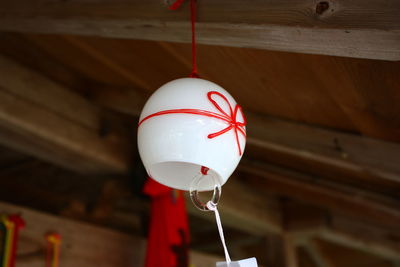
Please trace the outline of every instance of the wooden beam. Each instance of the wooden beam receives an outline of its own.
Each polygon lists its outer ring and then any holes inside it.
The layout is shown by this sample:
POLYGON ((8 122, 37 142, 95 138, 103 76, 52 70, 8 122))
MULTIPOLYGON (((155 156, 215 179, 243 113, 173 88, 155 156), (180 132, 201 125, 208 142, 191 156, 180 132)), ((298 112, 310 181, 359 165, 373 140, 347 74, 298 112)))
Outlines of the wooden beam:
POLYGON ((400 260, 400 230, 398 226, 388 227, 383 227, 379 225, 369 224, 364 221, 355 220, 351 217, 340 216, 338 215, 331 216, 328 228, 322 230, 319 236, 323 239, 340 245, 349 247, 384 258, 387 258, 395 260, 400 260), (368 232, 368 236, 364 234, 368 232))
MULTIPOLYGON (((21 231, 21 235, 19 241, 19 252, 17 258, 17 265, 23 267, 37 267, 45 265, 45 257, 43 247, 46 247, 45 234, 52 231, 61 234, 62 238, 61 249, 61 256, 60 261, 63 266, 85 267, 96 266, 101 262, 101 266, 107 267, 140 266, 144 264, 146 246, 146 242, 142 237, 137 237, 112 230, 95 226, 88 224, 50 215, 13 205, 0 202, 0 213, 5 214, 20 214, 26 222, 27 226, 21 231)), ((191 252, 191 263, 198 267, 212 266, 217 261, 222 259, 215 256, 211 256, 201 253, 195 252, 191 252)))
POLYGON ((356 235, 352 233, 335 230, 328 227, 321 227, 319 228, 311 229, 301 232, 291 232, 295 240, 295 244, 302 246, 306 245, 308 241, 317 238, 323 240, 345 247, 357 250, 383 258, 388 259, 394 261, 400 261, 400 251, 399 247, 387 245, 387 242, 378 241, 374 241, 368 240, 368 237, 364 236, 356 235))
POLYGON ((147 88, 148 86, 147 82, 138 74, 134 72, 128 68, 122 66, 109 58, 107 54, 103 53, 96 48, 97 47, 86 43, 75 37, 71 36, 63 36, 62 40, 84 52, 87 56, 91 58, 100 65, 102 65, 109 69, 110 71, 118 74, 122 79, 126 80, 140 88, 147 88))
POLYGON ((400 223, 400 212, 398 208, 400 204, 397 200, 389 198, 385 196, 373 194, 350 187, 340 186, 331 183, 325 184, 323 179, 317 177, 305 175, 264 164, 255 164, 248 161, 242 161, 239 170, 249 174, 247 178, 247 184, 252 185, 265 192, 275 193, 323 207, 336 211, 386 225, 395 225, 400 223))
POLYGON ((316 239, 316 238, 322 240, 345 247, 357 250, 383 258, 395 261, 400 260, 400 246, 396 238, 400 235, 400 233, 397 226, 385 228, 381 226, 358 220, 341 215, 331 214, 330 218, 325 220, 326 221, 321 220, 319 225, 314 224, 307 226, 300 222, 303 228, 299 227, 294 217, 288 226, 287 231, 290 232, 294 239, 296 244, 300 246, 307 246, 311 240, 316 239))
MULTIPOLYGON (((396 261, 400 259, 400 245, 398 241, 400 237, 400 231, 397 224, 391 226, 387 225, 384 226, 355 218, 353 214, 348 216, 335 212, 329 213, 325 210, 318 208, 317 204, 312 205, 291 201, 285 201, 283 216, 285 219, 285 230, 289 232, 293 237, 297 245, 310 248, 310 242, 316 239, 320 239, 335 244, 357 250, 383 258, 390 259, 396 261)), ((320 248, 313 248, 318 250, 320 248)))
POLYGON ((310 256, 314 262, 317 267, 335 267, 335 266, 331 261, 331 260, 327 258, 321 250, 318 243, 311 239, 306 242, 303 246, 310 256))
POLYGON ((127 171, 129 160, 127 148, 127 143, 124 138, 117 134, 112 133, 101 137, 101 129, 102 119, 100 111, 97 107, 71 91, 51 81, 37 73, 22 66, 4 57, 0 57, 0 143, 20 151, 73 170, 84 172, 94 172, 103 173, 107 172, 120 173, 127 171))
POLYGON ((285 241, 281 233, 279 234, 268 234, 264 236, 265 244, 264 253, 266 257, 267 261, 266 260, 265 266, 284 267, 299 267, 295 265, 290 266, 287 258, 289 253, 290 255, 295 256, 297 261, 296 255, 294 255, 292 250, 287 251, 287 249, 290 248, 290 244, 288 248, 287 245, 288 245, 285 241))
POLYGON ((314 205, 307 204, 303 202, 286 199, 282 201, 282 205, 285 230, 291 232, 302 231, 306 230, 319 228, 327 225, 332 215, 328 210, 318 206, 314 205))
POLYGON ((342 233, 337 231, 333 231, 326 229, 318 233, 317 236, 324 240, 343 246, 348 247, 359 250, 388 259, 400 260, 400 252, 399 248, 392 248, 387 246, 383 244, 380 244, 376 242, 371 242, 365 239, 364 240, 354 236, 348 233, 342 233))
MULTIPOLYGON (((284 2, 278 0, 270 1, 257 0, 250 5, 244 0, 224 1, 211 1, 199 2, 198 42, 206 44, 259 48, 264 49, 340 56, 392 60, 400 60, 400 20, 398 15, 400 8, 399 2, 395 0, 381 1, 330 1, 311 1, 299 0, 284 2)), ((49 0, 19 0, 15 1, 3 1, 0 5, 0 30, 7 31, 50 33, 62 33, 163 41, 190 42, 190 32, 187 6, 174 12, 168 10, 167 6, 156 0, 146 1, 135 0, 127 2, 122 0, 109 2, 105 0, 56 2, 49 0)))
POLYGON ((296 242, 294 241, 294 237, 289 233, 285 232, 283 235, 284 250, 285 254, 285 258, 286 266, 289 267, 299 267, 298 257, 296 251, 296 242))
MULTIPOLYGON (((255 192, 245 184, 240 182, 239 177, 233 175, 223 188, 223 192, 219 209, 223 223, 233 228, 257 235, 264 235, 268 233, 280 233, 282 230, 282 220, 279 202, 277 200, 259 193, 255 192)), ((200 211, 193 206, 189 197, 187 197, 188 205, 187 204, 188 211, 191 215, 205 218, 211 221, 215 221, 214 215, 210 213, 209 214, 200 211)))
POLYGON ((303 124, 276 119, 247 112, 248 124, 248 154, 263 160, 308 173, 326 177, 345 183, 372 190, 377 190, 381 188, 383 192, 398 196, 400 188, 400 144, 378 140, 354 134, 344 133, 339 131, 324 129, 303 124))

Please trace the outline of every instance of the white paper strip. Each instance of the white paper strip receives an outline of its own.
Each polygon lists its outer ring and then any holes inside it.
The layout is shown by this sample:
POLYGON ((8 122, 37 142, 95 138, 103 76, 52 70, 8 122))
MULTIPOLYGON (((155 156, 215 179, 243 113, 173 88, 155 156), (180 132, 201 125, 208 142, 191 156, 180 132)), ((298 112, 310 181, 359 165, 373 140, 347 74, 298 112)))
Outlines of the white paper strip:
POLYGON ((216 263, 216 267, 258 267, 256 258, 254 257, 252 258, 246 259, 238 261, 232 261, 229 265, 225 262, 218 262, 216 263))

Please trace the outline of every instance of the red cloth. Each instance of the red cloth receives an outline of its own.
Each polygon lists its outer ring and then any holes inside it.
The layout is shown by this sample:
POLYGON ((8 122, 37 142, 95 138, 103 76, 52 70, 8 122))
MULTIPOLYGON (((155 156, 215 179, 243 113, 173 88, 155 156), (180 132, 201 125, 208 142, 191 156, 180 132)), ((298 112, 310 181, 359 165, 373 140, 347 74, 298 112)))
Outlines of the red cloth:
POLYGON ((151 217, 147 248, 145 267, 186 267, 190 264, 188 258, 189 232, 187 214, 185 206, 185 202, 182 191, 174 190, 159 183, 149 178, 145 184, 143 192, 152 198, 151 211, 151 217))

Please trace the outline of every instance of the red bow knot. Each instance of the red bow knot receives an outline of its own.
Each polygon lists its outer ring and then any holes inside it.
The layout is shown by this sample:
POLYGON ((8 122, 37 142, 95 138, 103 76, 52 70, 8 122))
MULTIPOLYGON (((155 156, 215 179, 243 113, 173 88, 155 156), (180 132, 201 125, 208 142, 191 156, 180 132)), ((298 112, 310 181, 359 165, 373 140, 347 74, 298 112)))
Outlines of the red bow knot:
POLYGON ((239 155, 242 155, 242 150, 240 145, 239 136, 239 132, 246 138, 246 133, 245 128, 246 124, 246 120, 241 107, 237 103, 233 110, 230 103, 226 97, 222 94, 216 91, 211 91, 206 95, 210 101, 222 114, 220 118, 221 119, 228 123, 228 126, 222 130, 208 135, 208 138, 214 138, 227 132, 233 129, 234 131, 237 144, 239 153, 239 155), (223 110, 221 106, 212 98, 213 94, 219 96, 225 103, 229 109, 229 114, 223 110), (239 110, 244 122, 239 122, 237 118, 239 110))

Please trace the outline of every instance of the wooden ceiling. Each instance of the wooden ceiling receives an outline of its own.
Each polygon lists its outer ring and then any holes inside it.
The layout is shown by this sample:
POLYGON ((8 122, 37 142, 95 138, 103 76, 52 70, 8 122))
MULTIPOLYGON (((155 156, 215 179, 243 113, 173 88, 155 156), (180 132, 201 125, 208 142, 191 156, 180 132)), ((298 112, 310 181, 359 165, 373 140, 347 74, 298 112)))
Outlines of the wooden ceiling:
MULTIPOLYGON (((390 141, 400 141, 400 81, 398 77, 400 72, 400 62, 332 57, 250 49, 204 45, 198 45, 199 74, 204 78, 211 80, 226 88, 240 103, 247 110, 275 116, 281 118, 342 130, 390 141)), ((191 59, 190 46, 185 44, 134 40, 108 39, 93 37, 45 35, 6 35, 2 36, 1 48, 3 53, 12 55, 40 70, 45 74, 78 90, 90 91, 105 87, 137 90, 147 95, 168 81, 188 75, 191 59), (65 77, 65 71, 76 74, 75 78, 65 77), (57 70, 52 66, 57 64, 57 70)))
MULTIPOLYGON (((339 134, 363 135, 393 142, 400 139, 400 120, 397 102, 400 97, 400 62, 394 62, 364 59, 354 59, 261 50, 204 45, 199 45, 199 69, 202 77, 219 83, 233 94, 244 107, 245 111, 277 120, 272 127, 288 122, 292 130, 281 133, 280 138, 289 132, 289 142, 297 134, 310 140, 299 140, 304 147, 304 142, 316 142, 314 134, 325 130, 336 133, 329 138, 347 139, 339 134), (297 129, 293 126, 314 127, 304 132, 302 127, 297 129)), ((111 109, 118 111, 111 118, 115 125, 116 116, 123 121, 129 131, 133 129, 137 120, 128 108, 128 117, 123 116, 126 106, 132 104, 134 110, 141 105, 146 97, 164 83, 175 78, 185 77, 190 69, 190 46, 186 44, 64 35, 49 35, 2 33, 0 47, 3 54, 79 94, 97 105, 112 102, 111 109), (117 94, 122 93, 140 99, 132 102, 130 97, 122 103, 117 94)), ((385 212, 386 206, 379 207, 376 203, 385 203, 396 210, 399 191, 399 183, 380 182, 374 178, 367 180, 364 174, 360 180, 353 173, 345 174, 339 170, 339 177, 330 174, 330 170, 306 161, 308 167, 300 166, 298 159, 289 164, 292 159, 284 157, 280 154, 266 153, 263 148, 251 145, 241 170, 251 174, 239 174, 255 190, 264 193, 298 199, 313 204, 315 197, 326 208, 335 214, 344 214, 367 219, 374 223, 394 225, 398 222, 396 212, 385 212), (286 170, 287 165, 295 170, 322 176, 318 186, 332 188, 321 192, 319 188, 312 189, 307 181, 315 176, 306 176, 302 173, 291 173, 286 170), (266 173, 254 170, 254 162, 267 162, 281 167, 267 166, 266 173), (361 202, 355 201, 343 191, 362 196, 361 202), (344 189, 342 185, 351 186, 344 189), (260 180, 256 177, 265 177, 260 180), (333 180, 335 185, 329 183, 333 180)), ((335 251, 328 243, 314 241, 305 247, 306 251, 299 250, 301 266, 308 266, 306 252, 317 265, 324 252, 324 261, 334 261, 337 266, 347 266, 338 263, 324 250, 335 251)), ((194 237, 194 247, 209 252, 214 251, 201 245, 206 241, 194 237)), ((292 215, 296 230, 298 222, 314 220, 303 216, 292 215)), ((229 200, 229 187, 223 196, 229 200)), ((345 145, 345 150, 339 153, 352 153, 345 145)), ((254 134, 259 135, 263 130, 257 128, 254 134)), ((66 205, 68 197, 59 200, 66 205)), ((300 209, 297 203, 290 211, 300 209)), ((64 214, 71 216, 70 212, 59 210, 64 214)), ((311 210, 311 218, 316 217, 315 212, 311 210)), ((228 222, 234 229, 238 224, 228 222)), ((253 238, 252 244, 261 248, 253 238)), ((275 228, 267 225, 268 232, 275 228)), ((341 254, 351 253, 346 251, 341 254)))
MULTIPOLYGON (((247 150, 237 171, 225 187, 221 212, 237 256, 258 255, 265 266, 368 267, 400 266, 400 104, 400 34, 398 30, 400 9, 398 2, 390 0, 384 2, 348 1, 260 1, 250 6, 239 0, 229 3, 226 12, 229 16, 217 16, 225 6, 215 0, 199 8, 199 30, 198 60, 200 77, 217 83, 229 91, 243 107, 249 121, 247 150)), ((181 10, 174 15, 167 13, 159 2, 119 1, 112 3, 106 0, 49 2, 45 0, 19 0, 0 4, 0 81, 0 143, 7 148, 0 148, 0 192, 3 200, 130 232, 144 231, 139 218, 149 203, 137 197, 137 192, 127 192, 132 180, 139 181, 146 176, 137 155, 135 131, 139 112, 147 97, 164 83, 188 75, 191 69, 190 44, 169 41, 187 41, 187 14, 181 10), (29 172, 31 179, 21 190, 18 186, 29 172), (121 215, 121 204, 125 209, 134 203, 138 206, 121 215), (120 224, 108 224, 117 215, 120 224), (127 226, 133 220, 137 229, 133 230, 127 226), (90 183, 97 185, 85 192, 90 183), (42 160, 60 166, 55 168, 42 160), (43 190, 47 186, 55 192, 43 190)), ((220 253, 218 241, 209 239, 212 233, 203 220, 214 220, 189 208, 192 223, 194 248, 211 253, 220 253)))

